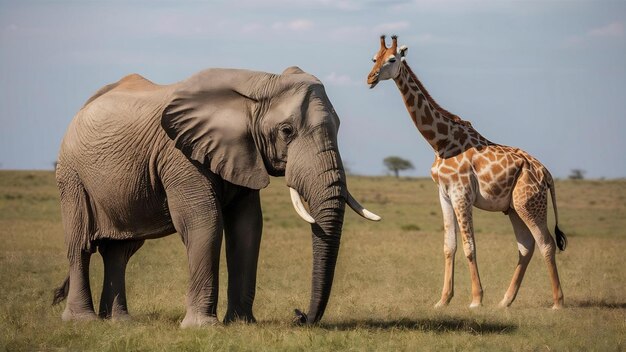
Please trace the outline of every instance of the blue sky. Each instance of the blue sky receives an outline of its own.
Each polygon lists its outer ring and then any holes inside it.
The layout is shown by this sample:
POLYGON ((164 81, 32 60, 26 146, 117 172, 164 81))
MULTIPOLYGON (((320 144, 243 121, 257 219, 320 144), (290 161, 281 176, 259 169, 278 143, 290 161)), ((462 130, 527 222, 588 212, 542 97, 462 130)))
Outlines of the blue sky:
POLYGON ((173 83, 207 67, 237 67, 278 73, 294 64, 321 79, 342 121, 339 136, 340 150, 347 165, 353 173, 376 175, 386 174, 382 159, 393 154, 411 160, 416 169, 406 175, 427 176, 434 154, 413 126, 394 82, 383 82, 371 91, 364 82, 381 33, 396 34, 409 49, 407 61, 439 104, 472 123, 477 130, 493 142, 520 147, 540 159, 556 177, 567 177, 573 168, 583 169, 589 178, 626 176, 626 27, 626 1, 542 1, 356 0, 178 1, 0 1, 0 169, 51 169, 66 127, 80 106, 100 87, 134 71, 160 84, 173 83))

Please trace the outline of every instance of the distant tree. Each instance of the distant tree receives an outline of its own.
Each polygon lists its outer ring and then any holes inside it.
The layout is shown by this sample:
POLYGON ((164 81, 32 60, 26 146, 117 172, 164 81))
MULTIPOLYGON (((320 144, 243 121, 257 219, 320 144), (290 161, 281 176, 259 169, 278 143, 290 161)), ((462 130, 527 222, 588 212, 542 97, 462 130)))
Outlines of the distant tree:
POLYGON ((414 167, 410 161, 401 158, 396 156, 389 156, 383 160, 384 165, 391 171, 394 173, 395 177, 399 177, 399 171, 407 170, 410 169, 414 169, 414 167))
POLYGON ((572 169, 570 175, 569 174, 569 179, 575 180, 579 180, 584 179, 584 175, 586 172, 585 170, 579 169, 572 169))

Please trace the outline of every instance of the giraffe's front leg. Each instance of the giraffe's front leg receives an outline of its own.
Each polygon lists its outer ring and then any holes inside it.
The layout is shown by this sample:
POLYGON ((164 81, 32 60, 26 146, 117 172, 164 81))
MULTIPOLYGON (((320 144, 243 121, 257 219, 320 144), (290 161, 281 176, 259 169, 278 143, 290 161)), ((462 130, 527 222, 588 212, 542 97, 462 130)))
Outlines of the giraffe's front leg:
POLYGON ((474 238, 472 210, 473 205, 472 194, 469 190, 456 191, 452 196, 452 203, 457 220, 463 243, 463 250, 468 261, 472 288, 472 301, 469 307, 474 308, 482 305, 483 291, 481 283, 477 264, 475 242, 474 238))
POLYGON ((454 264, 457 245, 456 234, 458 230, 458 227, 455 214, 450 200, 440 188, 440 203, 443 215, 444 231, 444 281, 442 290, 441 299, 435 304, 435 308, 440 308, 448 305, 454 294, 454 264))

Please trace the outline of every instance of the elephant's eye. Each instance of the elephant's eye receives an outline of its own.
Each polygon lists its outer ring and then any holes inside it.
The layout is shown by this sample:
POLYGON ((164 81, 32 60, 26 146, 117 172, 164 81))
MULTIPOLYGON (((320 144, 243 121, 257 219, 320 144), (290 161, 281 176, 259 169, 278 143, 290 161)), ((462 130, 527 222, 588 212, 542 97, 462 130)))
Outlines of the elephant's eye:
POLYGON ((280 132, 283 139, 287 140, 291 138, 294 132, 293 129, 293 127, 289 125, 284 125, 280 127, 280 132))

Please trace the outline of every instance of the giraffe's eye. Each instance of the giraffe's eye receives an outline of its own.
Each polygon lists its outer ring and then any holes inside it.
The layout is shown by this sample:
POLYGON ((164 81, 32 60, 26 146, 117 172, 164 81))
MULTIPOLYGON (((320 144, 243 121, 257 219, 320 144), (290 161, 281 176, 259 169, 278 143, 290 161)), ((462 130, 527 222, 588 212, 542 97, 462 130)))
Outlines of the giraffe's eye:
POLYGON ((376 63, 374 62, 376 62, 376 58, 372 58, 372 60, 371 58, 372 62, 376 63))
POLYGON ((394 57, 390 57, 392 58, 388 58, 390 59, 387 61, 391 63, 396 62, 396 58, 394 57))

